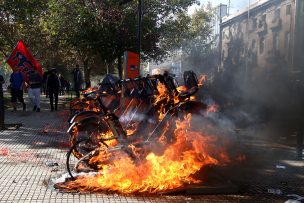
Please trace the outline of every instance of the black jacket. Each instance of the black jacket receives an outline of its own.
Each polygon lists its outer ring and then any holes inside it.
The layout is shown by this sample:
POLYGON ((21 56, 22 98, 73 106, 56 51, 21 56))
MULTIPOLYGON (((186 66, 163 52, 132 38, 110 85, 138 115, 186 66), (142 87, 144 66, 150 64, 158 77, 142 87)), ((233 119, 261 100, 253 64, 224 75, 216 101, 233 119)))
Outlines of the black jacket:
POLYGON ((39 76, 38 72, 29 72, 28 76, 28 80, 30 88, 40 88, 42 85, 42 79, 40 75, 39 76))
POLYGON ((59 90, 61 86, 60 80, 58 76, 55 74, 52 73, 48 75, 46 83, 47 85, 47 89, 50 90, 59 90))
POLYGON ((74 84, 80 85, 82 82, 82 74, 79 68, 75 68, 73 71, 73 74, 74 84))

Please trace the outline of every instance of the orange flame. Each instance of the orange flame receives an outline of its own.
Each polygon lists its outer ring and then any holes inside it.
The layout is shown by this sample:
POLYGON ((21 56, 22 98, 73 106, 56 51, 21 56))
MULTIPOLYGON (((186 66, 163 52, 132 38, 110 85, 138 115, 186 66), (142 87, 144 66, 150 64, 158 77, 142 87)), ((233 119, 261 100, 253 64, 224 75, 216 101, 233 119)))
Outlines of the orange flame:
POLYGON ((94 91, 98 90, 98 88, 96 87, 90 87, 87 89, 82 91, 82 94, 88 93, 94 91))
POLYGON ((207 75, 203 74, 201 75, 200 76, 198 80, 198 84, 200 87, 203 86, 204 83, 207 82, 207 75))
MULTIPOLYGON (((122 193, 156 193, 180 187, 186 184, 194 183, 198 183, 204 180, 197 180, 190 176, 194 174, 204 166, 212 164, 220 164, 220 158, 228 159, 222 152, 216 151, 217 147, 215 145, 217 139, 213 136, 206 135, 200 132, 191 130, 191 116, 190 114, 183 120, 177 120, 173 136, 176 141, 166 147, 163 153, 159 154, 155 152, 151 152, 142 160, 138 162, 131 159, 126 153, 118 152, 113 158, 112 164, 106 164, 102 166, 102 171, 96 175, 84 176, 80 176, 75 180, 57 184, 57 188, 64 190, 76 190, 81 192, 88 191, 114 191, 122 193), (210 154, 220 154, 218 159, 210 154)), ((105 152, 101 154, 103 160, 109 159, 110 153, 105 152)), ((133 146, 129 146, 133 150, 137 149, 133 146)), ((171 136, 167 134, 166 136, 171 136)))
POLYGON ((162 120, 164 118, 165 114, 166 111, 165 106, 170 100, 170 95, 169 97, 168 92, 166 87, 163 83, 159 82, 157 86, 157 89, 159 93, 155 98, 155 100, 153 104, 155 106, 159 105, 159 111, 158 109, 159 116, 159 120, 162 120))
POLYGON ((182 92, 187 90, 187 87, 185 86, 180 86, 176 88, 178 92, 182 92))
MULTIPOLYGON (((215 136, 206 134, 192 129, 191 125, 192 117, 190 113, 182 119, 167 121, 164 126, 160 135, 154 140, 144 147, 139 147, 135 144, 130 144, 122 150, 118 151, 112 151, 101 144, 97 155, 89 159, 89 164, 97 166, 98 173, 94 175, 83 175, 79 176, 74 180, 56 184, 56 187, 63 190, 68 190, 84 192, 91 191, 91 192, 112 191, 126 194, 133 193, 157 193, 181 187, 187 184, 204 182, 204 179, 195 180, 192 176, 202 168, 207 165, 224 165, 230 162, 230 157, 226 154, 224 148, 216 146, 218 140, 215 136), (143 154, 141 150, 146 151, 143 154)), ((153 105, 157 106, 159 115, 157 119, 162 120, 167 110, 167 104, 173 100, 174 104, 181 102, 178 94, 188 89, 183 86, 176 89, 180 92, 170 96, 167 89, 164 84, 158 82, 157 89, 159 94, 155 96, 153 105)), ((216 104, 208 106, 207 112, 216 112, 219 108, 216 104)), ((99 138, 108 138, 114 136, 110 131, 99 135, 99 138)), ((137 127, 126 129, 128 137, 133 135, 137 127)), ((118 144, 116 139, 105 142, 110 146, 114 146, 118 144)), ((202 75, 199 83, 200 87, 206 79, 206 75, 202 75)), ((185 99, 194 101, 195 97, 185 99)))
POLYGON ((128 136, 132 136, 136 131, 136 129, 127 129, 126 131, 128 136))

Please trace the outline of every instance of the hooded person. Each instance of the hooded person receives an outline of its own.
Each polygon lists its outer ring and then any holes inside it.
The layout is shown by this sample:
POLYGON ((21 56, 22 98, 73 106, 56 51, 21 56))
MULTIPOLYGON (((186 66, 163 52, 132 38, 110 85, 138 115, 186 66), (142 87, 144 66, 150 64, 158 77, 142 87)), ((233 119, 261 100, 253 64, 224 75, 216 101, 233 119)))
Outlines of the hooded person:
POLYGON ((80 93, 82 81, 82 74, 80 70, 79 65, 77 64, 73 71, 73 75, 74 89, 76 93, 76 97, 79 98, 80 98, 80 93))
POLYGON ((46 88, 49 94, 50 102, 51 111, 57 111, 58 109, 58 97, 61 86, 60 78, 59 77, 55 68, 52 68, 47 78, 46 84, 46 88), (55 106, 54 104, 55 101, 55 106))

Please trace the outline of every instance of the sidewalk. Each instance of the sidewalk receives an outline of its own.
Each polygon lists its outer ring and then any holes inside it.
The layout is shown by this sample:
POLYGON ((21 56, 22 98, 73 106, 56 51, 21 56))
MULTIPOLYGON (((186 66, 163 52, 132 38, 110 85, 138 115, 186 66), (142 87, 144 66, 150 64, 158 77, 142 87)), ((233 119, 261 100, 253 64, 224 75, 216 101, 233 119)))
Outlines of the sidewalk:
MULTIPOLYGON (((285 195, 295 193, 304 197, 304 161, 298 161, 294 159, 295 155, 295 150, 293 146, 288 144, 271 143, 262 136, 252 137, 244 132, 240 132, 239 137, 239 144, 247 158, 243 163, 222 168, 213 169, 224 179, 229 180, 238 185, 242 193, 231 195, 183 195, 161 196, 128 196, 112 194, 83 194, 61 193, 55 190, 49 186, 50 179, 59 177, 66 172, 65 165, 69 134, 66 133, 67 127, 67 122, 68 110, 64 110, 61 103, 58 112, 50 112, 47 99, 42 95, 42 105, 41 112, 32 112, 29 104, 26 111, 11 112, 11 109, 6 110, 6 123, 21 123, 24 125, 17 130, 0 131, 0 202, 103 202, 220 202, 285 202, 289 198, 285 195), (281 191, 282 194, 270 194, 273 192, 281 191)), ((283 139, 290 139, 287 137, 283 139)))

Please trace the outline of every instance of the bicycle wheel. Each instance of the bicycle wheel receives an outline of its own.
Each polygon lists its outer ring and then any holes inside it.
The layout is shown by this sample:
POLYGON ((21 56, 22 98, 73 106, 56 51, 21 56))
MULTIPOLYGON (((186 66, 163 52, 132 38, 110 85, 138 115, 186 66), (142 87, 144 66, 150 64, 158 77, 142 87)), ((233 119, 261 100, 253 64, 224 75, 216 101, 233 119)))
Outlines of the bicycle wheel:
POLYGON ((71 155, 73 155, 73 151, 77 150, 78 147, 81 143, 89 141, 87 140, 79 140, 72 146, 71 147, 67 154, 66 164, 67 170, 72 179, 74 179, 74 177, 72 173, 71 166, 73 166, 73 170, 78 173, 81 172, 99 171, 103 168, 103 164, 107 163, 107 162, 111 157, 107 151, 107 145, 104 145, 103 148, 94 149, 94 150, 90 152, 85 155, 80 159, 76 159, 71 155), (94 157, 99 157, 95 160, 94 161, 94 157), (101 155, 103 154, 104 156, 101 155), (102 159, 100 158, 103 157, 102 159))
POLYGON ((109 147, 108 146, 103 140, 105 134, 111 136, 112 134, 110 129, 106 122, 101 119, 100 118, 99 122, 87 122, 80 124, 78 124, 74 125, 70 133, 70 146, 73 148, 72 153, 77 159, 80 159, 92 151, 103 146, 109 147))

